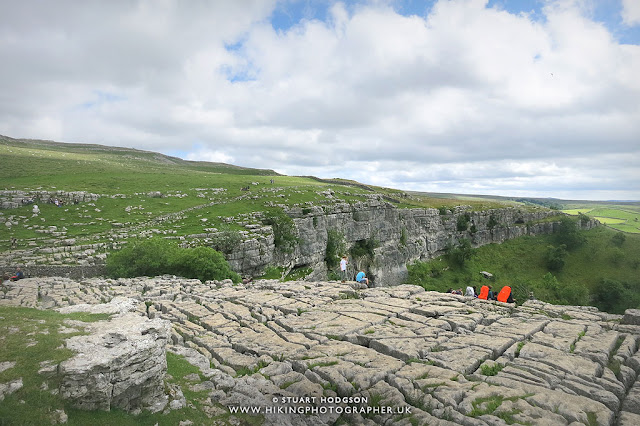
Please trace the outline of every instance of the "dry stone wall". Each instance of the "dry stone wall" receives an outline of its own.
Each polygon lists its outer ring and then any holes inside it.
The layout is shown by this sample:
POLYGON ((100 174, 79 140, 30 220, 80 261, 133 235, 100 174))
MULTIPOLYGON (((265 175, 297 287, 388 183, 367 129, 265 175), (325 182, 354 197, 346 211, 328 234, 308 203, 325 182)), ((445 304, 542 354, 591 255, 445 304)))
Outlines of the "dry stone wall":
POLYGON ((231 423, 239 421, 231 411, 235 407, 257 407, 264 424, 323 425, 342 421, 351 424, 437 425, 566 424, 640 425, 640 352, 640 311, 628 310, 625 316, 605 314, 592 307, 556 306, 533 300, 518 306, 434 292, 410 285, 363 289, 354 283, 261 281, 239 286, 228 282, 202 282, 167 276, 163 277, 112 280, 94 279, 75 281, 64 278, 24 279, 14 284, 6 294, 0 294, 0 304, 51 308, 132 299, 139 319, 166 320, 172 324, 169 350, 180 354, 199 367, 205 380, 195 379, 191 389, 208 393, 201 406, 215 419, 217 407, 224 407, 225 420, 231 423))
POLYGON ((7 209, 18 208, 25 205, 32 204, 36 204, 52 202, 57 199, 60 202, 67 204, 95 201, 99 199, 100 195, 81 191, 49 191, 39 190, 33 191, 11 190, 0 190, 0 209, 7 209))

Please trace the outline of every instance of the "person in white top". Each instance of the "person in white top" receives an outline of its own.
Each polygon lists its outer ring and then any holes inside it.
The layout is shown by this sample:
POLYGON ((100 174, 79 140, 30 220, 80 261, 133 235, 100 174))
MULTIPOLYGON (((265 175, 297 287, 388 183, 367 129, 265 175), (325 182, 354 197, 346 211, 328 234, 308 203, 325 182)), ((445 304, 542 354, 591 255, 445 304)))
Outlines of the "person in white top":
POLYGON ((342 283, 345 283, 347 276, 347 271, 348 259, 346 255, 341 257, 340 263, 341 277, 342 283))

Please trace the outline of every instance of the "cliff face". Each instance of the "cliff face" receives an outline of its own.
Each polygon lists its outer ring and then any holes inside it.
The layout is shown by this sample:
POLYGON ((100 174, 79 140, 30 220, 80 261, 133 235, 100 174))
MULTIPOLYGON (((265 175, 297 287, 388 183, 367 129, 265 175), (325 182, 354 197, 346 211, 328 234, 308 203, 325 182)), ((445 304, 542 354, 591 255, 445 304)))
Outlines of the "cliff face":
MULTIPOLYGON (((325 278, 327 270, 324 262, 329 230, 334 230, 343 235, 348 248, 360 241, 374 239, 380 244, 375 250, 375 257, 367 273, 375 280, 377 286, 401 283, 407 273, 406 264, 416 260, 427 260, 443 254, 448 245, 456 245, 463 239, 469 239, 474 247, 500 242, 525 235, 536 235, 552 233, 557 224, 553 222, 531 223, 551 216, 558 213, 545 210, 531 211, 515 208, 496 209, 473 212, 461 207, 443 213, 436 209, 400 209, 383 201, 371 201, 366 203, 340 204, 328 207, 297 208, 286 212, 293 220, 300 242, 292 253, 281 253, 275 246, 272 232, 265 232, 240 244, 227 258, 234 269, 244 274, 256 274, 268 265, 311 266, 314 271, 314 278, 325 278), (468 223, 465 231, 458 231, 459 216, 466 216, 468 223)), ((586 230, 596 226, 596 221, 580 225, 586 230)))

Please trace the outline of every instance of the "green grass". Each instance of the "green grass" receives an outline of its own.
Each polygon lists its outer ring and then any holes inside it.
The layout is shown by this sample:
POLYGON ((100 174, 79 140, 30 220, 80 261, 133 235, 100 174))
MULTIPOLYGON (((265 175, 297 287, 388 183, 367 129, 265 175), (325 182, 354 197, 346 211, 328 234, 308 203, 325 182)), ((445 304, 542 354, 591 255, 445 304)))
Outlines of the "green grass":
POLYGON ((167 371, 170 378, 167 382, 180 386, 187 401, 187 407, 180 410, 172 411, 168 414, 144 412, 136 416, 119 410, 104 411, 87 411, 75 409, 70 406, 58 396, 43 388, 43 383, 47 383, 49 389, 55 389, 57 385, 56 376, 48 378, 38 373, 42 361, 50 361, 55 365, 70 357, 74 354, 63 347, 63 339, 84 333, 77 326, 78 332, 61 334, 59 330, 65 319, 87 322, 106 320, 110 315, 81 313, 63 314, 54 311, 9 307, 0 307, 0 361, 16 361, 15 366, 0 373, 0 382, 5 383, 19 378, 23 379, 23 387, 11 395, 7 395, 0 405, 0 425, 35 425, 52 424, 52 414, 57 410, 63 410, 68 416, 68 425, 159 425, 175 425, 187 418, 196 424, 209 424, 213 423, 226 424, 233 422, 240 424, 262 424, 264 418, 244 415, 233 415, 237 419, 232 421, 230 412, 209 419, 201 409, 208 399, 208 391, 196 392, 190 390, 185 376, 195 373, 203 379, 198 368, 190 364, 181 356, 167 352, 167 371))
POLYGON ((623 207, 611 206, 604 206, 592 208, 575 208, 562 211, 568 214, 577 215, 580 213, 585 214, 598 220, 607 226, 620 231, 628 233, 640 233, 640 208, 632 204, 623 207))
POLYGON ((544 279, 549 272, 546 261, 548 246, 557 245, 553 235, 534 237, 523 237, 507 241, 501 244, 492 244, 474 249, 474 255, 462 268, 451 263, 445 256, 427 262, 409 265, 409 278, 408 282, 423 286, 426 290, 445 291, 449 288, 464 288, 468 285, 480 287, 485 284, 492 285, 494 291, 498 291, 505 285, 510 285, 518 302, 524 302, 532 291, 537 299, 552 303, 565 304, 591 304, 600 307, 594 295, 604 279, 614 280, 622 283, 626 296, 621 296, 619 303, 612 311, 623 312, 625 308, 637 307, 640 303, 637 297, 640 293, 640 235, 628 234, 622 246, 618 248, 612 241, 612 237, 618 232, 606 227, 599 227, 582 233, 586 239, 585 243, 576 249, 568 252, 564 268, 559 272, 551 272, 558 283, 544 279), (494 274, 494 281, 483 279, 479 271, 488 271, 494 274))
POLYGON ((492 366, 486 365, 482 365, 481 368, 481 374, 487 376, 494 376, 498 374, 504 367, 504 365, 496 363, 492 366))
POLYGON ((18 218, 19 225, 9 230, 3 227, 0 236, 0 252, 9 250, 11 237, 18 239, 18 249, 47 246, 49 235, 37 232, 53 224, 65 231, 65 237, 76 238, 78 243, 87 244, 108 241, 123 230, 135 233, 154 229, 172 236, 184 236, 206 233, 208 229, 226 227, 237 230, 244 229, 228 219, 257 211, 264 211, 271 205, 300 206, 310 211, 308 203, 328 205, 338 202, 352 203, 366 200, 365 195, 375 191, 397 206, 405 208, 450 207, 468 203, 475 211, 504 206, 504 202, 487 199, 461 200, 454 197, 435 198, 416 194, 409 196, 399 190, 377 187, 367 187, 342 179, 323 180, 305 177, 281 176, 270 170, 252 169, 217 163, 193 162, 150 152, 121 148, 81 144, 63 144, 43 141, 17 140, 0 136, 0 162, 5 166, 0 169, 0 189, 34 191, 84 191, 99 194, 100 198, 93 203, 68 204, 61 207, 38 202, 41 212, 38 217, 32 217, 31 206, 1 211, 0 214, 18 218), (335 193, 331 201, 317 193, 329 189, 335 193), (147 194, 158 190, 164 194, 164 198, 150 198, 147 194), (123 228, 113 228, 113 223, 125 224, 123 228), (211 188, 223 188, 216 192, 211 188))

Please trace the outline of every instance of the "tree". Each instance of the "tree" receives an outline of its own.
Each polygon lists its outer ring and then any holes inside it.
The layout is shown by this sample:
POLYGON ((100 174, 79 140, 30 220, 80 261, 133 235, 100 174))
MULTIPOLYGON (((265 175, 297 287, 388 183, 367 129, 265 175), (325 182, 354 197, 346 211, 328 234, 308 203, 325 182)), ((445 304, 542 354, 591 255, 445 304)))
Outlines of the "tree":
POLYGON ((451 261, 455 264, 460 267, 464 266, 465 262, 473 257, 474 253, 471 243, 468 239, 463 239, 459 241, 457 246, 448 249, 448 255, 451 261))
POLYGON ((619 232, 612 236, 611 240, 613 244, 619 247, 623 247, 622 246, 626 240, 626 237, 624 233, 620 232, 619 232))
POLYGON ((601 310, 612 313, 617 313, 620 311, 619 306, 625 292, 624 286, 618 281, 606 278, 601 280, 599 284, 594 288, 593 297, 596 306, 601 310))
POLYGON ((340 260, 340 257, 346 253, 346 243, 345 238, 343 234, 336 230, 330 229, 327 233, 327 243, 325 253, 325 262, 329 270, 336 268, 340 260))
POLYGON ((580 232, 577 225, 577 220, 564 215, 560 220, 560 222, 555 231, 555 239, 558 244, 564 244, 567 250, 573 250, 585 243, 586 239, 580 232))
POLYGON ((177 251, 171 261, 170 270, 172 274, 178 275, 187 278, 196 278, 203 282, 210 280, 222 280, 230 278, 235 282, 240 282, 240 276, 232 270, 222 254, 210 247, 195 247, 197 248, 184 249, 177 251))
POLYGON ((293 220, 282 210, 272 210, 265 213, 264 223, 272 226, 274 237, 274 246, 284 253, 292 253, 299 240, 293 220))
POLYGON ((566 245, 562 244, 557 247, 551 245, 547 247, 546 260, 547 268, 551 271, 560 272, 563 268, 565 264, 565 259, 567 255, 566 245))

